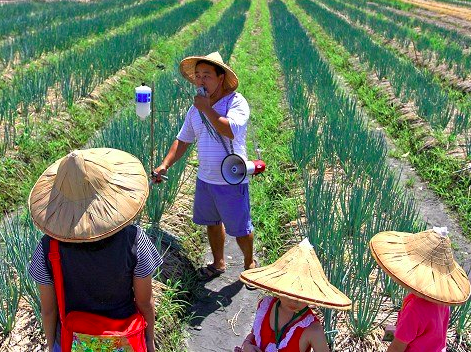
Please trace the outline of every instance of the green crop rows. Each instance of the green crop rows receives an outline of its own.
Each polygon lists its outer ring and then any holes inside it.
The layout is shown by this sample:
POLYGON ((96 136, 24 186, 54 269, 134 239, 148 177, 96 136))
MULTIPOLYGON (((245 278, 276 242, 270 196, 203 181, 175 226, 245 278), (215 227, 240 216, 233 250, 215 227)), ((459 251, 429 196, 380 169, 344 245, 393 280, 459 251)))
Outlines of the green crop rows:
MULTIPOLYGON (((323 325, 332 351, 346 350, 345 341, 356 341, 360 352, 367 340, 376 340, 373 350, 384 351, 386 344, 376 341, 386 316, 399 309, 405 291, 378 269, 369 251, 368 242, 375 233, 391 229, 410 232, 422 231, 427 226, 420 214, 420 204, 410 189, 412 184, 402 184, 387 160, 391 153, 382 134, 371 128, 371 119, 385 126, 385 130, 430 186, 455 211, 466 234, 471 232, 470 173, 456 173, 470 162, 471 136, 467 141, 467 153, 462 160, 447 156, 444 146, 471 129, 469 97, 441 84, 431 73, 387 47, 378 44, 376 34, 407 47, 413 44, 417 50, 448 64, 450 70, 464 78, 470 76, 469 38, 458 32, 408 16, 396 10, 411 10, 413 6, 396 1, 280 0, 193 0, 184 2, 145 0, 135 1, 110 0, 86 3, 62 2, 0 5, 0 54, 3 76, 0 82, 1 207, 5 214, 0 231, 0 344, 14 331, 21 297, 31 309, 37 328, 41 323, 39 298, 36 286, 27 273, 28 262, 42 234, 33 225, 25 207, 30 186, 50 163, 76 148, 99 147, 119 148, 139 157, 146 169, 158 164, 176 136, 191 102, 194 89, 179 75, 178 64, 183 57, 218 51, 240 76, 240 90, 252 107, 248 138, 249 158, 258 146, 268 167, 265 173, 252 179, 250 188, 257 249, 262 264, 272 263, 302 237, 308 237, 313 245, 329 280, 352 299, 354 310, 344 313, 322 309, 323 325), (438 144, 430 150, 422 151, 417 132, 400 119, 398 108, 387 100, 384 90, 367 79, 367 70, 390 83, 394 95, 404 103, 414 104, 418 117, 431 127, 438 144), (139 120, 134 113, 133 89, 142 82, 155 85, 154 155, 151 161, 150 119, 139 120), (444 137, 444 131, 451 122, 455 129, 444 137), (352 58, 359 58, 360 66, 352 66, 352 58)), ((196 285, 189 272, 187 277, 172 277, 159 303, 156 328, 160 351, 180 350, 185 336, 183 332, 196 285)), ((152 187, 145 209, 137 220, 160 249, 163 233, 159 224, 163 215, 177 200, 188 155, 169 170, 169 181, 152 187)), ((450 323, 449 349, 465 350, 470 348, 471 301, 453 310, 450 323)), ((205 249, 199 247, 196 253, 187 253, 190 258, 199 257, 205 249)))

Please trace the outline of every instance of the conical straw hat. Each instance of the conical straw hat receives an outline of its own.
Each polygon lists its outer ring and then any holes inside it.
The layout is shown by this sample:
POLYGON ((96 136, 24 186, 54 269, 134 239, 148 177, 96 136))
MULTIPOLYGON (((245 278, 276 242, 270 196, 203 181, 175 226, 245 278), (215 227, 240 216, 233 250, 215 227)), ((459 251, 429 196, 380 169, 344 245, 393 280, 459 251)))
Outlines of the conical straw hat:
POLYGON ((314 250, 307 237, 299 244, 292 248, 272 264, 264 267, 246 270, 240 274, 240 280, 245 283, 258 288, 269 291, 279 296, 285 297, 312 305, 343 310, 351 309, 352 301, 328 281, 314 250))
POLYGON ((137 158, 128 153, 119 150, 106 148, 77 150, 58 160, 48 168, 39 178, 29 194, 29 206, 32 218, 36 226, 43 232, 56 239, 66 242, 87 242, 96 241, 110 236, 117 232, 131 222, 143 208, 149 191, 147 177, 142 164, 137 158))
POLYGON ((436 303, 448 305, 458 305, 466 302, 470 294, 470 282, 464 270, 454 261, 452 252, 450 239, 444 234, 439 233, 442 228, 434 228, 434 230, 428 230, 414 234, 394 231, 387 231, 376 234, 370 241, 370 248, 373 256, 378 263, 397 283, 421 297, 436 303))
POLYGON ((180 64, 180 71, 183 76, 190 82, 196 86, 195 69, 196 63, 201 60, 208 61, 217 65, 224 69, 225 73, 224 83, 224 88, 229 91, 235 91, 238 86, 238 78, 234 71, 230 67, 224 63, 222 58, 219 52, 214 52, 204 56, 190 56, 183 59, 180 64))

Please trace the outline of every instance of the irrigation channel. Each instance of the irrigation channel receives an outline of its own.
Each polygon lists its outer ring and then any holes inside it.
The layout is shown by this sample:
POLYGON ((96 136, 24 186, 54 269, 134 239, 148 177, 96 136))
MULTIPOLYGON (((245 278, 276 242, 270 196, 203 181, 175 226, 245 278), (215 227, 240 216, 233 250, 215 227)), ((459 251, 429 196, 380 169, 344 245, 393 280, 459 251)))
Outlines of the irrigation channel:
MULTIPOLYGON (((386 323, 394 323, 405 292, 376 267, 367 243, 376 232, 389 229, 414 232, 435 226, 448 226, 456 260, 471 273, 471 168, 471 94, 464 88, 471 80, 471 38, 466 17, 447 22, 459 5, 471 10, 471 1, 446 0, 446 17, 441 7, 423 9, 414 5, 415 1, 259 0, 124 1, 108 0, 96 2, 25 2, 0 5, 0 147, 2 154, 1 203, 5 216, 0 227, 0 351, 42 351, 46 346, 41 328, 38 290, 27 273, 28 261, 42 233, 35 229, 25 209, 29 189, 48 164, 77 147, 113 147, 135 154, 146 167, 160 162, 181 126, 194 90, 177 72, 181 58, 218 51, 239 76, 240 90, 252 107, 248 138, 249 159, 259 146, 268 167, 265 173, 251 179, 250 188, 257 260, 262 264, 270 264, 305 236, 312 242, 329 280, 351 298, 355 309, 347 313, 318 309, 332 351, 386 351, 388 343, 381 341, 386 323), (155 155, 150 160, 150 120, 138 120, 132 100, 134 88, 142 82, 155 83, 155 155)), ((227 272, 209 283, 197 282, 195 270, 210 258, 204 229, 190 222, 197 164, 194 149, 169 170, 169 180, 152 188, 144 211, 137 220, 164 255, 164 265, 155 275, 156 313, 155 334, 159 351, 232 351, 250 330, 260 292, 247 290, 237 278, 244 265, 234 239, 226 239, 227 272)), ((471 300, 453 309, 447 339, 449 351, 471 351, 471 300)))

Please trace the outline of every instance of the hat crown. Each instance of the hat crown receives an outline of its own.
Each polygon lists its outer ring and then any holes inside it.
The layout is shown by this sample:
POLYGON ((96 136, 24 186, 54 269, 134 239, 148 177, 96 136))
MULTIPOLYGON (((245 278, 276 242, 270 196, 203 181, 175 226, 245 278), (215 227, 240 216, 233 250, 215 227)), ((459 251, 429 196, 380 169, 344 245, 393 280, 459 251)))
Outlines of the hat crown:
POLYGON ((220 64, 224 64, 222 57, 218 51, 211 53, 206 56, 206 58, 212 61, 216 61, 222 63, 220 64))
POLYGON ((58 160, 47 168, 36 182, 31 191, 28 201, 32 219, 37 227, 46 234, 59 240, 67 242, 85 242, 96 241, 112 235, 129 224, 143 208, 149 192, 147 176, 142 164, 137 158, 126 152, 110 148, 94 148, 75 151, 58 160))
POLYGON ((421 257, 439 266, 444 266, 452 268, 454 265, 454 260, 451 246, 451 242, 449 238, 438 233, 432 230, 427 230, 416 234, 412 240, 405 245, 412 252, 414 252, 421 257))
POLYGON ((384 231, 377 234, 371 239, 370 244, 371 253, 377 262, 395 281, 423 298, 440 304, 455 305, 465 303, 470 296, 471 288, 470 282, 466 273, 453 258, 450 239, 441 232, 434 230, 428 230, 416 233, 412 233, 393 231, 384 231))
POLYGON ((324 272, 313 247, 307 238, 300 243, 292 248, 279 258, 273 263, 264 267, 247 270, 241 273, 240 279, 244 282, 259 288, 265 289, 278 295, 303 302, 309 304, 313 304, 324 307, 344 310, 351 309, 351 300, 329 282, 324 272))
POLYGON ((106 186, 108 178, 108 175, 104 174, 102 170, 99 169, 97 165, 86 161, 82 152, 77 150, 75 150, 67 155, 60 163, 57 171, 57 175, 54 184, 54 188, 62 194, 67 199, 71 201, 76 201, 93 198, 97 191, 103 190, 106 186))

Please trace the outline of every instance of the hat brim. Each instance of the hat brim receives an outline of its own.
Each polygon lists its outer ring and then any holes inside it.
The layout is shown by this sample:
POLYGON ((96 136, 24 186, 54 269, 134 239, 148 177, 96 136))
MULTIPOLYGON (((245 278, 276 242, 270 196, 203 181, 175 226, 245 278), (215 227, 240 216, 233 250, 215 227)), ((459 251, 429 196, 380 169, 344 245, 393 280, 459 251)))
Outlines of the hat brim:
POLYGON ((453 260, 453 268, 445 275, 435 270, 428 264, 423 261, 417 262, 410 259, 405 245, 404 238, 413 234, 390 231, 386 231, 377 234, 371 240, 369 244, 371 251, 373 257, 381 268, 398 284, 420 297, 432 302, 444 305, 460 305, 466 302, 470 295, 470 282, 464 270, 453 260), (378 248, 387 248, 387 250, 381 250, 378 248))
POLYGON ((101 180, 105 186, 83 199, 72 201, 65 196, 55 185, 59 167, 61 163, 67 156, 58 160, 44 171, 31 190, 28 203, 32 219, 37 228, 46 234, 60 241, 77 243, 98 241, 114 234, 132 222, 144 207, 149 192, 147 176, 141 162, 130 154, 119 150, 107 148, 94 148, 82 152, 86 152, 86 156, 96 168, 100 159, 109 161, 103 171, 107 176, 107 180, 101 180))
MULTIPOLYGON (((337 304, 331 302, 314 299, 279 289, 270 285, 263 285, 257 281, 251 280, 246 277, 242 273, 239 278, 242 282, 249 285, 276 295, 291 299, 300 302, 305 303, 310 306, 316 306, 333 309, 342 310, 349 310, 353 307, 351 303, 337 304)), ((256 270, 255 268, 250 270, 256 270)))
POLYGON ((315 253, 314 249, 307 240, 292 248, 273 263, 263 267, 246 270, 239 275, 241 281, 250 285, 276 294, 282 296, 308 304, 341 310, 349 310, 352 306, 351 300, 343 293, 329 282, 315 253))
POLYGON ((229 91, 235 91, 238 86, 238 78, 234 71, 227 65, 216 60, 211 59, 206 56, 190 56, 183 59, 180 63, 180 71, 183 77, 196 86, 195 70, 197 62, 202 60, 210 62, 224 69, 225 73, 224 84, 224 88, 229 91))

